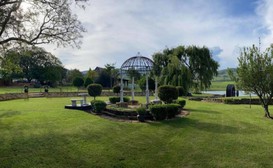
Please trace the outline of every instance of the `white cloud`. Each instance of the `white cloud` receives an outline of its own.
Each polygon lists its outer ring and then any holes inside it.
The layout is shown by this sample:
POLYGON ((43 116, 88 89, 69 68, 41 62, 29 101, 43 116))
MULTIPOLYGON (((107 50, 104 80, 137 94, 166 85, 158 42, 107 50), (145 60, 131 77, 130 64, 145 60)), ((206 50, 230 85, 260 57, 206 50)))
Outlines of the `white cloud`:
MULTIPOLYGON (((263 2, 259 4, 257 11, 260 15, 240 16, 230 15, 228 9, 219 0, 201 1, 193 1, 189 0, 183 1, 176 1, 154 0, 149 1, 141 0, 134 1, 128 0, 111 0, 103 1, 95 0, 84 10, 75 9, 79 17, 89 32, 84 34, 83 44, 80 50, 68 48, 54 49, 48 46, 47 48, 57 56, 65 64, 67 68, 76 68, 82 70, 87 70, 90 66, 93 70, 97 66, 103 66, 108 63, 115 63, 118 68, 125 60, 135 55, 139 52, 143 55, 149 57, 155 52, 163 50, 166 46, 171 48, 180 45, 193 45, 206 46, 210 48, 217 46, 223 50, 218 56, 220 61, 221 68, 232 67, 236 67, 238 52, 238 47, 248 46, 254 43, 258 43, 258 39, 260 32, 266 28, 273 30, 273 20, 272 16, 273 4, 270 0, 266 1, 267 12, 261 14, 261 9, 264 9, 263 2), (265 17, 264 21, 265 25, 262 25, 260 19, 265 17)), ((269 42, 270 36, 263 38, 269 42)), ((273 35, 270 33, 271 39, 273 35)))

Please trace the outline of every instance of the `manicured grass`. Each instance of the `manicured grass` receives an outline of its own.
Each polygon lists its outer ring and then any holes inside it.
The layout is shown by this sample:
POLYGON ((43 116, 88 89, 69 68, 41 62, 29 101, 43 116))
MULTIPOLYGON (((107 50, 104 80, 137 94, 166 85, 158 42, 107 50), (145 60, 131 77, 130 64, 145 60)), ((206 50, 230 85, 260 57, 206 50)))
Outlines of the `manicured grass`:
POLYGON ((212 91, 225 91, 228 84, 235 84, 235 82, 233 81, 212 81, 211 87, 207 90, 212 91))
MULTIPOLYGON (((122 122, 105 119, 82 111, 64 109, 64 105, 70 104, 70 98, 37 98, 26 100, 17 100, 0 102, 0 167, 48 167, 52 168, 83 167, 202 167, 269 167, 273 166, 272 153, 272 135, 273 125, 271 120, 263 118, 262 107, 254 106, 250 109, 248 105, 228 105, 188 101, 185 108, 191 112, 189 116, 166 121, 141 123, 122 122)), ((97 99, 107 100, 107 97, 98 97, 97 99)), ((135 99, 144 102, 145 97, 135 99)))
MULTIPOLYGON (((4 86, 0 87, 0 94, 9 93, 23 93, 24 91, 24 87, 14 86, 6 87, 8 86, 4 86)), ((61 87, 62 86, 54 88, 49 88, 49 92, 76 92, 79 90, 75 87, 71 86, 67 86, 61 87)), ((30 87, 29 90, 29 92, 44 92, 44 88, 40 87, 42 88, 36 88, 30 87)), ((86 93, 86 89, 82 90, 79 91, 85 91, 86 93)))

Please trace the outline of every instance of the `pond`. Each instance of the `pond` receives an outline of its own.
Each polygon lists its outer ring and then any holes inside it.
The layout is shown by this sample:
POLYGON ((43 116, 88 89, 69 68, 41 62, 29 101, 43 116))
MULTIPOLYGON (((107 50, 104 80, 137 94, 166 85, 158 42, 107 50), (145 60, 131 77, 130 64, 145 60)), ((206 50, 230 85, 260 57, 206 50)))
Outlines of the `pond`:
MULTIPOLYGON (((226 91, 202 91, 202 93, 209 94, 210 94, 225 95, 226 93, 226 91)), ((244 96, 249 96, 249 94, 247 94, 243 91, 239 91, 239 97, 244 96)), ((251 96, 256 96, 256 94, 252 93, 251 92, 251 96)))

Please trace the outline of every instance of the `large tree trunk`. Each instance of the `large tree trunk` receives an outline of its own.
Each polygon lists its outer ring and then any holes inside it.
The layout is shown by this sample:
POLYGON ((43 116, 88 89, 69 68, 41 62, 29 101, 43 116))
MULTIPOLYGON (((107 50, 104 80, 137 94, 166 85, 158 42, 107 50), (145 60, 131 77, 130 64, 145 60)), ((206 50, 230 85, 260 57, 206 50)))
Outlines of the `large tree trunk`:
POLYGON ((270 115, 268 108, 268 105, 263 105, 265 113, 265 117, 273 119, 270 115))

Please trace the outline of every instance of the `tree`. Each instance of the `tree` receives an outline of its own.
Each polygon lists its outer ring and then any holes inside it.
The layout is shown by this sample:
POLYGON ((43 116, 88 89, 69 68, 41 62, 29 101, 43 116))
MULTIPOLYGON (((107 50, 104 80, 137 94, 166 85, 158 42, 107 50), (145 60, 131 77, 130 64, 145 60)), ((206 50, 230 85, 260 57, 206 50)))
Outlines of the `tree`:
POLYGON ((7 48, 11 45, 16 44, 25 44, 32 45, 52 43, 65 46, 70 45, 74 46, 79 47, 81 42, 82 34, 85 30, 75 14, 72 14, 70 6, 76 4, 80 7, 84 8, 83 4, 78 4, 82 1, 88 1, 86 0, 27 0, 0 0, 0 45, 2 48, 7 48))
POLYGON ((165 85, 181 86, 186 91, 184 92, 188 92, 190 87, 192 83, 191 73, 189 69, 182 63, 179 60, 176 56, 172 56, 174 57, 171 57, 167 66, 162 70, 161 75, 161 83, 165 85))
POLYGON ((99 74, 95 81, 95 83, 101 84, 103 87, 110 87, 110 81, 111 77, 110 77, 109 73, 106 72, 106 70, 102 70, 99 74))
POLYGON ((87 78, 91 78, 93 80, 98 76, 97 72, 93 70, 90 68, 89 69, 86 74, 85 77, 87 78))
POLYGON ((4 80, 8 80, 15 76, 19 75, 19 79, 21 76, 18 74, 21 74, 22 70, 18 64, 20 59, 17 51, 13 50, 9 50, 2 56, 1 63, 1 71, 2 77, 4 80))
POLYGON ((84 86, 85 87, 86 87, 94 82, 93 81, 91 78, 87 77, 86 79, 85 77, 84 86))
POLYGON ((115 68, 115 64, 106 64, 105 67, 106 72, 107 72, 110 77, 110 88, 112 88, 112 72, 115 68))
POLYGON ((248 47, 243 49, 238 59, 239 63, 237 70, 238 79, 237 83, 244 91, 253 92, 258 96, 262 105, 264 109, 265 115, 265 117, 272 118, 270 115, 268 108, 269 103, 272 101, 273 91, 273 46, 268 47, 262 54, 259 50, 258 47, 257 47, 253 45, 252 47, 248 47))
MULTIPOLYGON (((144 76, 142 76, 140 80, 139 79, 138 84, 142 91, 145 91, 146 89, 146 77, 144 76)), ((151 78, 149 76, 148 81, 148 87, 150 88, 148 88, 151 92, 151 90, 155 90, 155 81, 151 78)))
POLYGON ((83 86, 84 85, 84 81, 83 78, 79 77, 76 77, 73 81, 73 86, 77 87, 79 91, 79 88, 83 86))
POLYGON ((183 46, 179 46, 171 49, 166 49, 161 53, 154 53, 153 58, 155 65, 152 73, 158 74, 155 76, 161 76, 160 83, 163 84, 169 84, 177 86, 183 86, 186 90, 190 87, 194 88, 197 91, 203 90, 209 88, 214 75, 217 75, 217 70, 219 66, 217 62, 213 60, 210 52, 207 47, 188 46, 188 47, 183 46))
POLYGON ((210 50, 206 47, 203 46, 202 48, 195 46, 190 46, 188 47, 187 47, 185 52, 183 51, 184 49, 180 47, 177 55, 180 59, 189 69, 192 75, 192 80, 194 85, 193 85, 195 89, 200 91, 209 88, 211 84, 211 80, 212 80, 214 76, 216 76, 218 72, 217 72, 219 65, 215 60, 213 60, 210 50))
POLYGON ((19 47, 13 48, 5 52, 2 58, 1 66, 3 74, 9 74, 10 77, 17 77, 26 78, 29 82, 33 79, 39 80, 42 84, 46 82, 53 83, 61 80, 64 76, 65 70, 62 65, 61 61, 56 57, 42 48, 33 46, 29 47, 19 47))
POLYGON ((67 75, 66 81, 70 83, 74 82, 73 81, 73 79, 75 79, 77 77, 83 78, 83 74, 79 71, 81 70, 75 69, 71 69, 73 70, 68 70, 67 75))

